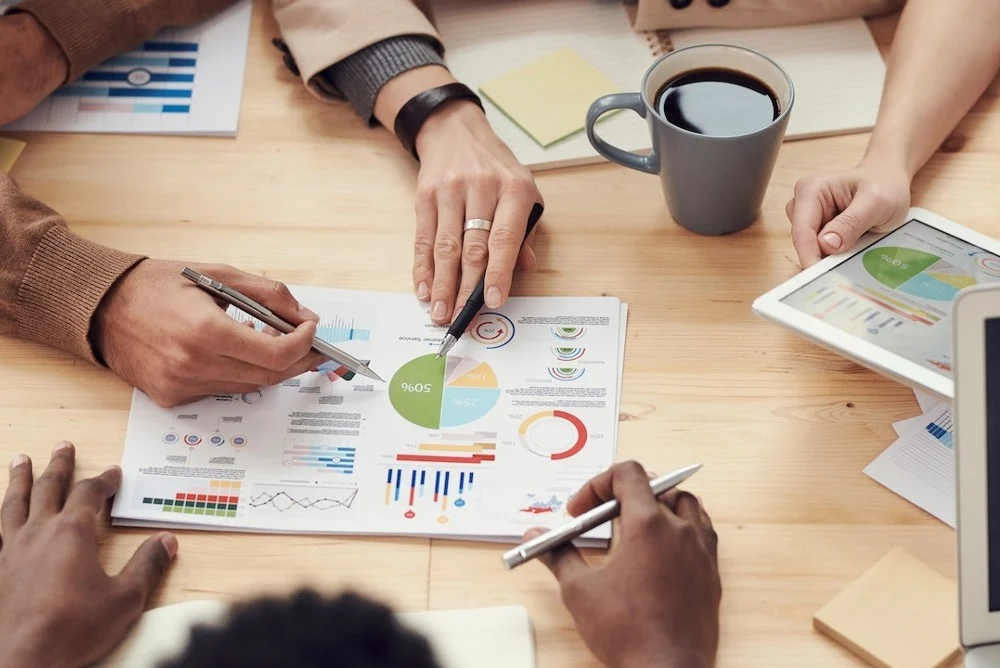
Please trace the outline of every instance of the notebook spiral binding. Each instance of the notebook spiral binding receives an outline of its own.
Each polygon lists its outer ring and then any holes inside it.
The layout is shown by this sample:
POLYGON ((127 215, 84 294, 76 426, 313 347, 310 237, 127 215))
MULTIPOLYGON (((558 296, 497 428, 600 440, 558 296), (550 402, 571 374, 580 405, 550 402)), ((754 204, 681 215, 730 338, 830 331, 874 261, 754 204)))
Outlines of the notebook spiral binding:
POLYGON ((658 57, 674 50, 670 35, 667 30, 657 30, 655 31, 649 31, 644 33, 645 39, 653 56, 658 57))

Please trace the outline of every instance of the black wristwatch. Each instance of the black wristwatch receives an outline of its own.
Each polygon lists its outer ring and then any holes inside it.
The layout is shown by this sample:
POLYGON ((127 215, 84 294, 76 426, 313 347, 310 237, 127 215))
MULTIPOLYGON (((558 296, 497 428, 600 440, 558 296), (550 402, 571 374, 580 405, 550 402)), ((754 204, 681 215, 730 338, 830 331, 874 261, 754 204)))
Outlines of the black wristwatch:
POLYGON ((473 101, 483 110, 483 105, 480 97, 466 85, 459 83, 451 83, 421 92, 405 103, 398 113, 394 123, 394 131, 402 146, 408 151, 419 161, 415 144, 417 135, 428 117, 442 105, 454 100, 466 100, 473 101))

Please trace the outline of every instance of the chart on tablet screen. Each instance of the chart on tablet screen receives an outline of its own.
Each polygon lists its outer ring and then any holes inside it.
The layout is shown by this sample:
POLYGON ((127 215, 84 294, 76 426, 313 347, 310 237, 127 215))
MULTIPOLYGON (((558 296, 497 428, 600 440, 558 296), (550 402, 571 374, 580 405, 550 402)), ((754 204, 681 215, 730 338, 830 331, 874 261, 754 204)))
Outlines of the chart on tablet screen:
POLYGON ((966 242, 917 221, 912 221, 785 298, 785 303, 846 332, 879 345, 927 368, 947 374, 951 374, 951 315, 953 302, 962 289, 978 284, 1000 281, 1000 258, 966 242))

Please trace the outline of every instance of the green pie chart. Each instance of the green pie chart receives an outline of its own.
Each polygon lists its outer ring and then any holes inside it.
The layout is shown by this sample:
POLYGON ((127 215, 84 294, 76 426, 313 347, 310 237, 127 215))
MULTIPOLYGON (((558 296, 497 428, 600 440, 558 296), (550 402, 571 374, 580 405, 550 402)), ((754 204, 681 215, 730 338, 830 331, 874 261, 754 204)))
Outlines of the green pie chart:
POLYGON ((448 355, 444 359, 428 353, 406 363, 394 374, 389 386, 389 400, 396 412, 409 422, 430 429, 436 429, 459 426, 473 422, 486 416, 499 400, 501 393, 496 374, 488 364, 473 358, 448 355))

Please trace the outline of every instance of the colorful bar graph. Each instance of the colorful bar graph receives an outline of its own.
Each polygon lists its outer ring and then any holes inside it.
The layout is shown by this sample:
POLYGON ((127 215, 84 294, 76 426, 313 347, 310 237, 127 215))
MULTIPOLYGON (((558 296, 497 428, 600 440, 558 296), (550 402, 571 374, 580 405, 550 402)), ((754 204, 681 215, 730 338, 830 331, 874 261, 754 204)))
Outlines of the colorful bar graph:
POLYGON ((190 486, 183 490, 162 497, 152 496, 143 496, 142 504, 161 508, 163 512, 180 513, 230 518, 236 517, 240 499, 241 481, 209 480, 204 485, 190 486))
MULTIPOLYGON (((464 507, 467 503, 465 496, 474 489, 475 473, 470 471, 429 470, 425 469, 408 469, 390 467, 386 474, 385 506, 403 503, 411 510, 420 505, 421 500, 439 507, 441 511, 446 511, 449 506, 464 507), (433 475, 433 493, 425 495, 425 485, 428 489, 433 475)), ((407 517, 413 517, 411 512, 407 517)))
POLYGON ((335 473, 341 473, 349 475, 354 473, 356 454, 356 448, 348 446, 318 445, 296 445, 285 449, 283 456, 283 462, 285 466, 294 467, 307 467, 335 473))

